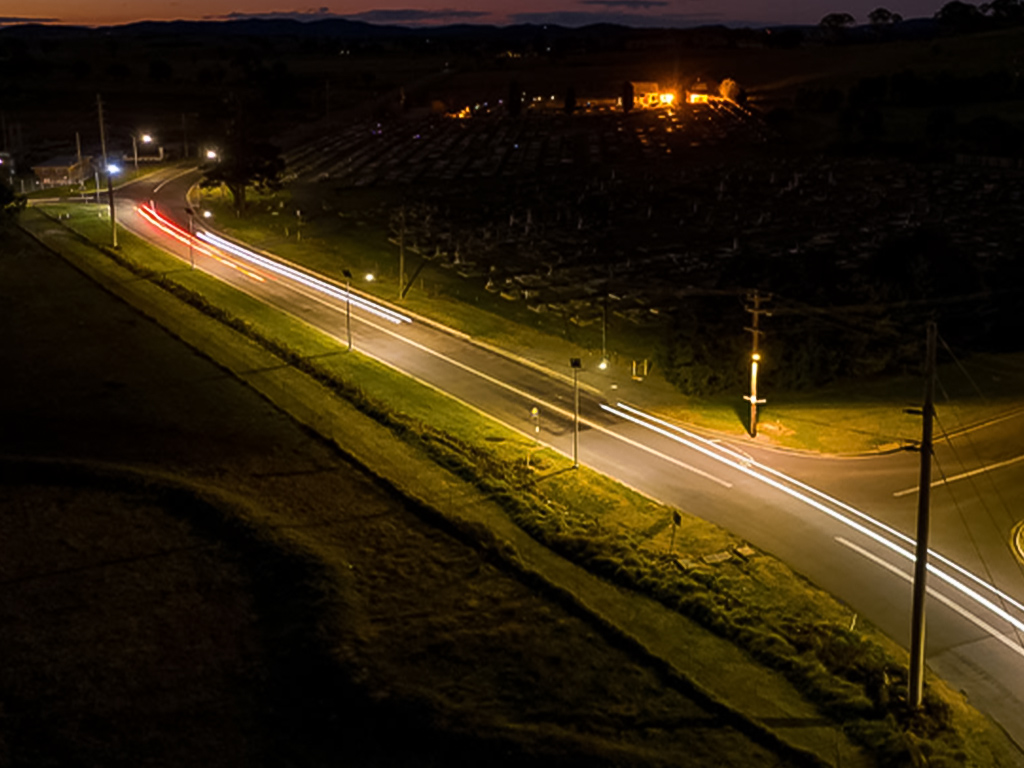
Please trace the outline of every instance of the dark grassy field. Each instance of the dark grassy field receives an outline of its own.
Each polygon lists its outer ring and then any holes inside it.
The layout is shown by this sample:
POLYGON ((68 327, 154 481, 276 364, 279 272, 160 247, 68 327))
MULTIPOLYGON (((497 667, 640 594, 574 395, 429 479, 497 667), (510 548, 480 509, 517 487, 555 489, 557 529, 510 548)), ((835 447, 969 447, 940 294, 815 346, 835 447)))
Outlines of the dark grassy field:
POLYGON ((487 765, 781 765, 784 761, 751 741, 718 712, 709 711, 577 617, 523 584, 452 535, 430 526, 411 508, 245 388, 23 237, 7 236, 0 261, 7 360, 0 397, 0 453, 5 454, 0 489, 0 640, 6 652, 0 671, 0 763, 22 765, 487 765), (317 561, 289 543, 295 535, 311 536, 348 566, 349 579, 327 579, 317 561), (245 522, 260 519, 262 534, 245 522))

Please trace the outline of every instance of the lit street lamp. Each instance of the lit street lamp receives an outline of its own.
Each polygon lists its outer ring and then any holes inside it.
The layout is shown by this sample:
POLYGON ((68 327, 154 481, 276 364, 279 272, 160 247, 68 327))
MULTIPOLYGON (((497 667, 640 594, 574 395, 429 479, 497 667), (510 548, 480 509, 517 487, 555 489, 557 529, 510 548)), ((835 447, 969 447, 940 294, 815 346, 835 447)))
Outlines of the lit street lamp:
MULTIPOLYGON (((137 172, 139 160, 137 138, 133 133, 132 138, 134 162, 134 167, 137 172)), ((152 143, 152 136, 148 134, 143 134, 141 138, 144 144, 152 143)))
POLYGON ((120 172, 120 168, 116 165, 110 163, 107 167, 107 181, 109 204, 109 210, 111 225, 111 239, 113 248, 118 248, 114 197, 114 191, 112 181, 113 175, 120 172))
POLYGON ((743 398, 750 402, 750 421, 749 432, 751 437, 756 437, 757 433, 757 406, 766 402, 766 399, 758 399, 757 394, 757 379, 760 354, 756 352, 751 355, 750 395, 743 398))
POLYGON ((579 435, 579 398, 578 373, 582 366, 580 358, 571 358, 570 363, 573 373, 574 401, 574 420, 573 443, 573 470, 579 467, 578 453, 579 435))

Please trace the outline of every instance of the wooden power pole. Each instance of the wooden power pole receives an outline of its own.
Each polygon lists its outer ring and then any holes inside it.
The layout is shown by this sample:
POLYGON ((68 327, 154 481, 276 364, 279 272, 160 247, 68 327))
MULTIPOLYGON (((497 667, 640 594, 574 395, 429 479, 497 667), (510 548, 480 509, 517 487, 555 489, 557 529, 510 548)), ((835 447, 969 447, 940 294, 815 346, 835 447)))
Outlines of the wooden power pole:
POLYGON ((746 311, 752 315, 752 326, 744 329, 752 333, 751 371, 750 380, 750 394, 744 398, 750 401, 750 414, 749 433, 751 437, 756 437, 757 431, 757 406, 767 401, 758 398, 757 391, 757 380, 760 358, 759 347, 760 337, 764 333, 760 328, 760 315, 771 316, 771 312, 762 308, 762 302, 767 302, 771 300, 771 294, 763 295, 756 289, 753 293, 747 295, 747 301, 752 303, 745 307, 746 311))
POLYGON ((927 327, 924 406, 922 412, 922 430, 916 550, 914 576, 908 701, 911 707, 916 710, 922 706, 925 651, 925 607, 927 591, 928 548, 930 524, 930 494, 933 441, 932 433, 933 417, 934 386, 936 363, 937 326, 935 322, 930 322, 927 327))

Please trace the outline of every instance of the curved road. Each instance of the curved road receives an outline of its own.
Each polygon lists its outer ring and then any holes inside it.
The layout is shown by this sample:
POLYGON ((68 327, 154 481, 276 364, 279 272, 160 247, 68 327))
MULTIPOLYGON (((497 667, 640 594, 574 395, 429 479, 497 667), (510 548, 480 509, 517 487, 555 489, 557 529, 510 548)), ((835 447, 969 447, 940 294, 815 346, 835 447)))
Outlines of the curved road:
MULTIPOLYGON (((632 406, 603 398, 582 371, 580 461, 652 496, 725 527, 780 558, 905 646, 909 645, 913 537, 917 502, 918 454, 905 452, 862 458, 819 458, 771 450, 754 444, 721 442, 679 425, 662 422, 632 406)), ((998 721, 1020 747, 1024 745, 1024 570, 1010 547, 1011 529, 1024 515, 1018 501, 1024 497, 1024 409, 988 425, 959 433, 936 446, 932 514, 932 551, 927 624, 927 664, 998 721)), ((572 452, 572 381, 474 344, 470 339, 424 320, 359 305, 364 299, 353 290, 351 314, 354 347, 451 395, 528 435, 534 432, 529 409, 540 408, 544 442, 570 456, 572 452)), ((346 341, 346 287, 222 240, 196 222, 197 238, 189 249, 185 195, 197 173, 168 170, 121 188, 117 193, 119 222, 174 254, 246 292, 346 341), (153 199, 167 224, 139 211, 153 199)))

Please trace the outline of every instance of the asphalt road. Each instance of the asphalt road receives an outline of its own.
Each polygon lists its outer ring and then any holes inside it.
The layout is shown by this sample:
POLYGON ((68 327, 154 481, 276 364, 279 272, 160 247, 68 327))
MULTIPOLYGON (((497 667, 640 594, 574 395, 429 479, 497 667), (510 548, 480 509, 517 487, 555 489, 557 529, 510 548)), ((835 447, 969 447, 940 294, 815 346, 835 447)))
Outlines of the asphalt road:
MULTIPOLYGON (((721 525, 777 556, 905 646, 909 646, 912 560, 917 504, 918 454, 906 452, 860 458, 814 457, 768 449, 751 441, 732 443, 651 418, 636 403, 626 407, 600 394, 596 377, 581 371, 579 461, 656 498, 721 525)), ((1024 409, 994 423, 959 433, 936 445, 926 654, 928 665, 999 722, 1019 745, 1024 745, 1024 594, 1024 568, 1010 549, 1011 529, 1024 515, 1018 500, 1024 498, 1024 409)), ((532 407, 540 408, 543 442, 571 456, 574 394, 572 379, 475 345, 471 340, 418 318, 400 322, 370 313, 353 302, 350 321, 355 348, 454 396, 525 434, 533 434, 532 407)), ((220 251, 214 259, 203 245, 190 250, 196 266, 346 342, 346 287, 335 284, 328 295, 302 271, 301 282, 255 261, 243 252, 220 251)), ((159 211, 188 231, 184 194, 196 175, 165 172, 119 189, 117 197, 119 222, 188 261, 189 246, 168 236, 141 217, 135 207, 156 199, 159 211)))

